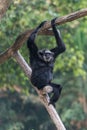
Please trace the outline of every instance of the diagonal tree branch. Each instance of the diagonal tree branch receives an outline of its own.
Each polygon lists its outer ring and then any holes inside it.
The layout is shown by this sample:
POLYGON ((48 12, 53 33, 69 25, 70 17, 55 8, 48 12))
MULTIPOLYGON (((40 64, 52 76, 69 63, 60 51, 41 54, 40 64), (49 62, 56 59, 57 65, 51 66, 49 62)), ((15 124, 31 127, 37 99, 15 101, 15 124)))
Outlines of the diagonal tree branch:
MULTIPOLYGON (((57 129, 58 130, 66 130, 66 129, 61 120, 58 114, 55 109, 51 104, 49 106, 48 104, 49 100, 49 96, 47 95, 42 95, 41 91, 40 91, 35 87, 36 90, 39 96, 41 101, 44 105, 50 116, 53 121, 53 122, 55 125, 57 129)), ((22 69, 25 73, 29 79, 30 79, 32 71, 31 69, 22 56, 19 52, 15 52, 13 56, 21 67, 22 69)))
MULTIPOLYGON (((16 51, 20 49, 23 44, 27 39, 33 30, 28 30, 18 36, 14 44, 4 52, 0 54, 0 65, 2 63, 12 56, 15 52, 16 51)), ((69 22, 82 17, 87 16, 87 8, 81 10, 70 14, 59 18, 57 20, 56 18, 55 24, 58 25, 63 24, 67 22, 69 22)), ((43 35, 47 34, 45 35, 49 34, 48 35, 52 34, 52 31, 51 31, 47 29, 51 28, 51 22, 49 21, 48 20, 42 28, 40 32, 39 33, 40 35, 45 34, 43 35)))

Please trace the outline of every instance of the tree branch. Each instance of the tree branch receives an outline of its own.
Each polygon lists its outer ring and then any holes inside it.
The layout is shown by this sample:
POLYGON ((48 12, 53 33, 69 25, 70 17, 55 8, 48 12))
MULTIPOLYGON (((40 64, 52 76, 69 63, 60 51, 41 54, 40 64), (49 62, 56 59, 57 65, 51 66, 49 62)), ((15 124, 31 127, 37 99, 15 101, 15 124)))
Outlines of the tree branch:
MULTIPOLYGON (((15 58, 24 71, 28 77, 29 79, 31 75, 31 69, 24 60, 22 56, 21 57, 20 53, 17 53, 17 50, 20 49, 24 42, 28 38, 30 34, 33 30, 28 30, 18 36, 14 44, 4 52, 1 54, 0 55, 0 63, 2 63, 12 56, 15 58)), ((52 105, 49 105, 48 107, 48 102, 49 98, 48 95, 43 96, 41 93, 41 91, 38 91, 36 88, 35 86, 35 88, 40 97, 40 98, 42 102, 45 106, 47 110, 50 115, 51 119, 52 119, 56 126, 57 130, 66 130, 66 129, 62 123, 56 111, 52 105)), ((79 18, 83 17, 87 15, 87 8, 82 10, 81 10, 70 14, 66 16, 56 19, 55 24, 59 24, 57 25, 63 24, 67 22, 69 22, 79 18)), ((51 31, 47 29, 51 28, 51 22, 49 21, 45 23, 45 24, 39 33, 41 35, 48 33, 46 34, 50 35, 51 34, 52 36, 52 31, 51 31)))
POLYGON ((1 19, 7 10, 12 0, 0 0, 0 19, 1 19))
MULTIPOLYGON (((7 60, 9 58, 19 49, 20 49, 23 44, 27 39, 33 30, 28 30, 18 36, 14 44, 4 52, 0 54, 0 64, 7 60)), ((70 14, 59 18, 57 20, 56 18, 55 24, 58 25, 63 24, 67 22, 69 22, 82 17, 87 16, 87 8, 81 10, 70 14)), ((39 35, 44 35, 42 34, 50 35, 51 34, 52 36, 52 31, 47 29, 51 28, 51 22, 49 21, 48 20, 42 28, 40 32, 39 31, 39 35)))
MULTIPOLYGON (((49 100, 49 96, 48 95, 44 95, 43 97, 41 90, 40 92, 35 86, 35 88, 39 96, 41 101, 44 105, 49 114, 55 125, 57 129, 58 130, 66 130, 66 129, 63 124, 60 118, 55 109, 52 105, 48 105, 49 100)), ((21 67, 22 69, 25 73, 29 79, 30 79, 32 71, 31 69, 24 59, 19 52, 16 52, 16 54, 15 52, 13 56, 21 67)))

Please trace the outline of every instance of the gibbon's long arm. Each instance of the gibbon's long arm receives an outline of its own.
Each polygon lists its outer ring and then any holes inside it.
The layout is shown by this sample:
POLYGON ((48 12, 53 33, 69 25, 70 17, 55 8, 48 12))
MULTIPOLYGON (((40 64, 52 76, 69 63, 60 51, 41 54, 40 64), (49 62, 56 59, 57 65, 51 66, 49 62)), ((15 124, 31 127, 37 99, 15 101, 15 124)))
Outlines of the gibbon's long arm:
POLYGON ((35 39, 37 35, 37 34, 41 28, 45 23, 47 21, 43 21, 31 34, 28 39, 27 44, 27 46, 29 50, 31 56, 35 56, 36 57, 38 50, 38 48, 35 43, 35 39))
POLYGON ((59 30, 56 29, 55 22, 56 18, 52 20, 51 23, 53 32, 56 40, 57 45, 58 46, 50 50, 53 52, 54 52, 54 58, 55 58, 60 54, 64 52, 66 48, 65 45, 62 40, 59 30))

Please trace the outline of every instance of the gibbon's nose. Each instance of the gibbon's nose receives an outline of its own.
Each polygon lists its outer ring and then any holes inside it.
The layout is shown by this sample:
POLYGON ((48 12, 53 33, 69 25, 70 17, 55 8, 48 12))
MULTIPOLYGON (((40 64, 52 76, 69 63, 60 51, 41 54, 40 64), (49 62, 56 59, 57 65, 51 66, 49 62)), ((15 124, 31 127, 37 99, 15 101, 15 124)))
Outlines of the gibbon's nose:
POLYGON ((50 57, 50 55, 48 54, 46 54, 46 58, 49 59, 50 57))

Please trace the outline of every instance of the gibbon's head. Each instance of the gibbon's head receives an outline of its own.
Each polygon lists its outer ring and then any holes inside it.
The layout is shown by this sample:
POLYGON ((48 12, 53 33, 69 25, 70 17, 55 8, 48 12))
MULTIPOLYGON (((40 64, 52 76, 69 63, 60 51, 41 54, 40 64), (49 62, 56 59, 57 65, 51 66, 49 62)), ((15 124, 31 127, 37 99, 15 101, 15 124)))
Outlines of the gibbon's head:
POLYGON ((54 57, 54 53, 47 49, 43 49, 38 51, 38 55, 40 59, 46 62, 50 62, 53 61, 54 57))

